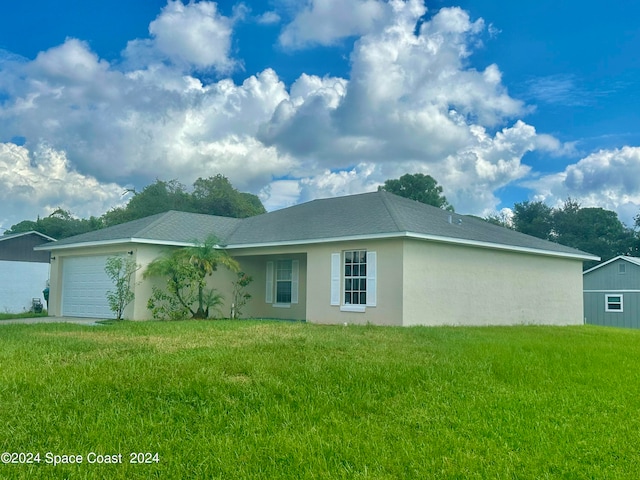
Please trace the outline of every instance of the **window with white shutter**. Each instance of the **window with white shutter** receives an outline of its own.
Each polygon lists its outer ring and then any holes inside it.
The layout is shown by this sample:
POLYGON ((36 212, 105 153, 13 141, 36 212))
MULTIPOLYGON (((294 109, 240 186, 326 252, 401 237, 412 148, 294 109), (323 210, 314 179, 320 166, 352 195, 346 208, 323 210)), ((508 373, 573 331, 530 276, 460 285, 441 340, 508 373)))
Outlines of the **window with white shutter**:
POLYGON ((373 307, 377 306, 377 252, 362 250, 349 250, 341 253, 332 253, 331 258, 331 305, 340 306, 342 311, 364 312, 365 306, 373 307))

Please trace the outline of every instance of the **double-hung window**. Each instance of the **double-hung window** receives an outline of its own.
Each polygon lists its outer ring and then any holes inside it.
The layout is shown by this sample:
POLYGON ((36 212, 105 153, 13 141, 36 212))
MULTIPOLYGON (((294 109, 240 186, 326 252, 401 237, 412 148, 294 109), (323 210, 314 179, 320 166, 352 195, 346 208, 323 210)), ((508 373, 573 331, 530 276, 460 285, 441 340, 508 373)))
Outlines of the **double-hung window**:
POLYGON ((357 250, 353 251, 348 251, 344 252, 344 305, 366 305, 366 300, 367 290, 366 286, 367 278, 367 258, 366 251, 362 250, 357 250))
POLYGON ((299 260, 285 259, 266 262, 265 302, 276 306, 285 307, 298 303, 298 294, 299 260))
POLYGON ((291 304, 292 288, 292 260, 280 260, 276 262, 276 303, 281 304, 291 304))
POLYGON ((376 307, 377 295, 376 262, 376 252, 360 249, 356 250, 347 250, 340 253, 331 254, 331 285, 330 304, 340 306, 342 311, 364 312, 366 307, 376 307))

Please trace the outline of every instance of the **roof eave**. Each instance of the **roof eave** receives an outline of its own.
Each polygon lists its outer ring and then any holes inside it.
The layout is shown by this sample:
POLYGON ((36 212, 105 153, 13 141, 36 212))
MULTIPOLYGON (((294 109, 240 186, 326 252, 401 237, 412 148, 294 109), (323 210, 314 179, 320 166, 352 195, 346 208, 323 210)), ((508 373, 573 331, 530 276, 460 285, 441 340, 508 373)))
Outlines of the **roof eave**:
MULTIPOLYGON (((638 263, 635 262, 631 260, 627 256, 623 255, 620 255, 613 258, 595 266, 583 272, 583 275, 598 269, 607 265, 617 260, 621 259, 626 261, 634 265, 638 266, 638 263)), ((600 260, 600 258, 597 259, 600 260)))
POLYGON ((192 242, 183 242, 164 240, 159 240, 139 238, 122 238, 124 239, 105 240, 73 243, 61 245, 51 244, 47 244, 34 247, 34 250, 47 250, 51 251, 56 250, 66 250, 71 249, 93 247, 110 246, 122 244, 132 244, 130 243, 169 246, 188 247, 196 245, 192 242))
POLYGON ((3 236, 0 236, 0 241, 8 240, 13 239, 32 234, 35 234, 47 240, 54 242, 57 240, 53 238, 47 235, 46 235, 34 230, 29 231, 17 233, 18 234, 11 234, 6 237, 8 238, 3 238, 3 236))
POLYGON ((266 242, 243 244, 231 244, 226 246, 227 250, 255 248, 304 245, 310 244, 344 242, 345 241, 355 241, 397 238, 412 238, 443 243, 469 246, 539 255, 567 258, 585 261, 599 261, 600 257, 584 253, 574 253, 540 249, 464 239, 423 234, 411 232, 394 232, 390 233, 363 235, 358 235, 338 237, 315 239, 296 240, 275 242, 266 242))
POLYGON ((510 251, 539 255, 565 258, 578 259, 585 261, 595 260, 596 261, 600 260, 600 257, 585 253, 577 252, 575 253, 541 249, 511 245, 465 239, 461 239, 450 237, 445 237, 423 234, 408 233, 407 237, 416 238, 438 242, 471 246, 482 248, 510 251))

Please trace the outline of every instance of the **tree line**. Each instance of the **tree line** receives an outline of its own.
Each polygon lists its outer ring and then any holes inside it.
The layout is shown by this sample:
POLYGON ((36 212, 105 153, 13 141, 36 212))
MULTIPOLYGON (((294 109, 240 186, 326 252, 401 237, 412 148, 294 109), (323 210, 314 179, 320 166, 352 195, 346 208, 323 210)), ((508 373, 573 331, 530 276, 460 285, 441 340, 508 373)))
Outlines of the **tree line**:
MULTIPOLYGON (((514 204, 512 222, 510 227, 517 231, 572 247, 601 257, 603 262, 619 255, 637 256, 640 248, 640 236, 638 230, 640 226, 640 215, 635 218, 634 228, 628 227, 620 221, 616 212, 597 207, 583 207, 576 201, 568 198, 561 207, 552 208, 541 202, 531 202, 527 201, 514 204)), ((585 268, 590 268, 599 262, 585 262, 585 268)))
POLYGON ((141 192, 131 191, 133 195, 125 206, 113 208, 99 217, 92 216, 88 219, 76 218, 68 211, 59 208, 47 217, 21 221, 7 230, 5 234, 19 233, 34 230, 59 240, 68 237, 146 217, 152 215, 172 210, 240 218, 256 215, 267 212, 262 203, 256 195, 239 191, 233 187, 229 180, 221 174, 206 178, 198 178, 190 191, 182 184, 176 180, 164 181, 159 179, 144 188, 141 192))

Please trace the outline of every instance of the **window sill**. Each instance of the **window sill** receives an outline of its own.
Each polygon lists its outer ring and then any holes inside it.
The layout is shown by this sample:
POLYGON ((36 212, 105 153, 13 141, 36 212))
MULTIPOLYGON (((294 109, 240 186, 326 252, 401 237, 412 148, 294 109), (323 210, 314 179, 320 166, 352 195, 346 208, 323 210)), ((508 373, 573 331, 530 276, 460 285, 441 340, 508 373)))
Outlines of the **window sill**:
POLYGON ((291 308, 291 304, 276 303, 271 305, 275 308, 291 308))
POLYGON ((363 313, 366 311, 366 307, 362 305, 344 305, 340 306, 340 311, 349 312, 363 313))

